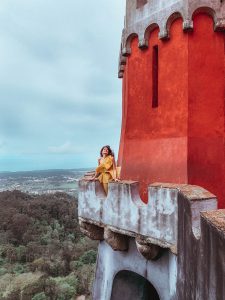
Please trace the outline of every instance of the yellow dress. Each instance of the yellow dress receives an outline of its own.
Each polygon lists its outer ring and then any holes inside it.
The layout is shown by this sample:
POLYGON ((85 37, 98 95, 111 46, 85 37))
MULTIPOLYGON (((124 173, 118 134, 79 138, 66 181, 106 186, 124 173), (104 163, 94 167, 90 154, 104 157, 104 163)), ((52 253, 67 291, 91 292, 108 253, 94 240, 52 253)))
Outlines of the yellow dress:
POLYGON ((114 157, 110 155, 109 155, 102 159, 99 165, 96 169, 96 173, 100 175, 98 175, 98 179, 102 184, 107 195, 108 192, 108 184, 111 180, 115 179, 115 168, 114 157))

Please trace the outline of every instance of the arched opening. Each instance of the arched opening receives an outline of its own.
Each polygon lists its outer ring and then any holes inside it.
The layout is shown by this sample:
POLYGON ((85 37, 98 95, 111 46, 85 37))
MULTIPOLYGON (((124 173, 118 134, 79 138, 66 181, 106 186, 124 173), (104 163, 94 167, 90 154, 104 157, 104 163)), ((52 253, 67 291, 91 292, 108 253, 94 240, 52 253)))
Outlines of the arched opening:
POLYGON ((136 37, 138 41, 138 35, 135 33, 133 33, 129 35, 126 39, 125 43, 124 47, 125 46, 123 50, 122 51, 122 55, 125 56, 129 56, 131 53, 131 45, 133 42, 134 39, 135 41, 136 37))
POLYGON ((143 277, 133 272, 123 270, 125 271, 120 271, 115 277, 113 283, 111 298, 111 300, 122 300, 120 299, 127 300, 160 300, 159 296, 156 290, 152 284, 147 280, 143 277))
POLYGON ((151 34, 154 30, 158 28, 159 30, 159 25, 157 23, 153 23, 149 25, 145 30, 144 36, 145 40, 149 42, 149 39, 151 34))
POLYGON ((196 15, 201 14, 206 14, 212 17, 215 23, 216 19, 216 14, 215 10, 211 9, 213 8, 207 7, 198 7, 197 9, 193 10, 192 15, 192 20, 196 15))
POLYGON ((183 21, 184 19, 181 13, 180 12, 176 12, 172 14, 168 19, 166 25, 166 30, 168 34, 169 37, 170 35, 170 30, 172 25, 176 20, 181 18, 183 21))

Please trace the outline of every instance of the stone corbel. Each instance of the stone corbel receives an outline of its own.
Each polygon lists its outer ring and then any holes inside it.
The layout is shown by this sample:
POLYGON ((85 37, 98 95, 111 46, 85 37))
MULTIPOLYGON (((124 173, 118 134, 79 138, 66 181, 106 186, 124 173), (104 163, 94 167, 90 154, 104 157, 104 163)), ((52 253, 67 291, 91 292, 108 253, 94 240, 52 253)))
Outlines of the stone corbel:
POLYGON ((162 248, 156 245, 152 244, 149 243, 142 238, 140 237, 136 237, 136 240, 135 238, 137 248, 140 254, 146 258, 148 260, 156 260, 160 257, 162 252, 162 248))
POLYGON ((124 56, 121 56, 120 61, 121 66, 122 65, 126 65, 126 60, 128 59, 124 56))
POLYGON ((147 42, 149 41, 144 38, 140 40, 139 41, 138 47, 141 49, 147 49, 148 48, 148 44, 150 44, 147 42))
POLYGON ((193 21, 188 19, 184 21, 183 24, 183 29, 186 33, 187 32, 193 31, 193 26, 194 28, 193 21))
POLYGON ((169 33, 167 29, 162 29, 161 31, 160 29, 159 36, 160 41, 161 40, 165 40, 169 39, 169 33))
POLYGON ((91 239, 94 240, 104 240, 104 228, 98 226, 94 224, 89 223, 84 221, 80 218, 79 219, 79 223, 81 232, 91 239))
POLYGON ((217 31, 225 31, 225 19, 223 18, 219 18, 221 19, 217 19, 214 26, 214 30, 217 31))
POLYGON ((119 72, 118 74, 118 78, 123 78, 124 74, 124 72, 119 72))
POLYGON ((129 47, 124 47, 122 50, 122 56, 125 56, 126 57, 130 55, 131 53, 131 48, 129 47))
POLYGON ((129 237, 113 231, 110 228, 106 227, 105 226, 104 234, 104 238, 106 242, 110 245, 113 250, 118 251, 127 251, 129 247, 129 237))

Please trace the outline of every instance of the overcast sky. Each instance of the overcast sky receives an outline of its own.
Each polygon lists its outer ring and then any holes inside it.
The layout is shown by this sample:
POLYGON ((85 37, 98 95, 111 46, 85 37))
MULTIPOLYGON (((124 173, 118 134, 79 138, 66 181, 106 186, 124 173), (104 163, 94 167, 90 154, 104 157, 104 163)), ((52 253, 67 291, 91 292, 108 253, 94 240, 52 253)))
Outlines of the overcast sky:
POLYGON ((125 0, 2 0, 0 4, 0 150, 0 171, 10 171, 67 168, 94 167, 99 153, 99 148, 105 144, 111 144, 117 154, 120 136, 121 114, 121 82, 117 77, 118 58, 123 20, 125 12, 125 0))

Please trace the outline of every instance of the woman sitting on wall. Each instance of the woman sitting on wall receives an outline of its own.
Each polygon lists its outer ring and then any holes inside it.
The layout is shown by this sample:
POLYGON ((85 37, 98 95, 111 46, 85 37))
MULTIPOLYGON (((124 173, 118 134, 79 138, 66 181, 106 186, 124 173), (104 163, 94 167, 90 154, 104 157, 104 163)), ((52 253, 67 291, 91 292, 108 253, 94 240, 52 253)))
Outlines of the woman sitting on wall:
POLYGON ((117 170, 113 151, 112 150, 109 145, 105 145, 107 146, 103 146, 100 152, 100 157, 98 160, 98 166, 96 169, 94 177, 90 179, 93 180, 97 178, 102 184, 106 194, 108 193, 108 183, 113 180, 118 181, 117 170))

